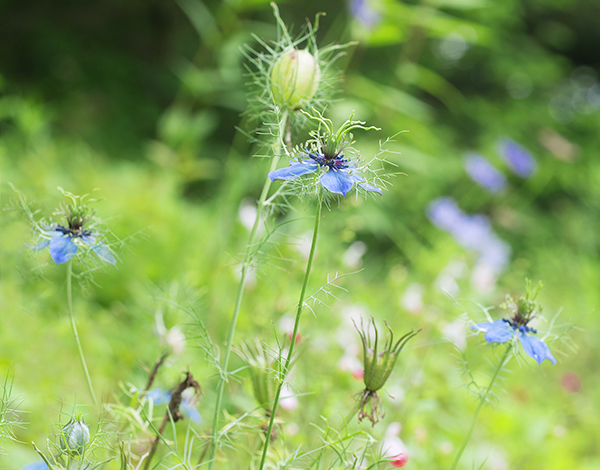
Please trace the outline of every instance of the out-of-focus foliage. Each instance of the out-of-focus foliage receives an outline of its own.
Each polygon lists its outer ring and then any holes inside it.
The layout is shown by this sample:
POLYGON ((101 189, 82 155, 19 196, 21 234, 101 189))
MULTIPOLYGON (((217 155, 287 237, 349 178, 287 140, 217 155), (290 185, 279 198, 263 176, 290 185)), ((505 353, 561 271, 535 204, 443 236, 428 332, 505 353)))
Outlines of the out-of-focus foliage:
MULTIPOLYGON (((541 369, 526 359, 513 363, 497 408, 485 408, 462 467, 500 469, 596 469, 600 467, 600 379, 596 371, 600 355, 598 308, 600 304, 600 54, 600 6, 595 0, 434 0, 430 1, 352 0, 347 1, 289 1, 279 5, 283 19, 297 30, 319 11, 325 12, 318 35, 320 43, 359 41, 337 65, 347 71, 336 102, 326 112, 338 123, 352 112, 383 131, 355 136, 361 153, 373 155, 387 136, 397 134, 389 148, 400 173, 381 200, 347 200, 325 215, 311 285, 315 291, 332 273, 364 270, 337 282, 345 289, 302 319, 303 351, 291 377, 300 396, 298 409, 282 412, 287 448, 315 448, 322 440, 308 424, 349 413, 362 386, 351 374, 359 339, 348 320, 355 313, 387 320, 396 330, 424 329, 405 349, 382 397, 387 415, 370 433, 381 439, 388 425, 399 420, 410 457, 408 468, 447 468, 475 410, 462 360, 481 381, 499 355, 472 334, 464 320, 485 321, 480 305, 500 305, 506 293, 522 291, 524 277, 545 280, 539 299, 548 320, 563 308, 555 326, 577 323, 570 335, 579 347, 576 353, 558 341, 549 344, 559 364, 541 369), (501 191, 489 191, 483 178, 465 170, 465 154, 481 154, 507 180, 501 191), (432 202, 448 196, 464 216, 448 227, 432 216, 432 202), (535 162, 535 171, 524 178, 515 173, 515 152, 507 154, 504 138, 519 144, 535 162)), ((105 401, 115 403, 130 386, 142 387, 165 344, 157 329, 157 313, 169 329, 179 324, 187 337, 187 347, 162 372, 156 386, 171 388, 188 368, 205 390, 198 408, 205 421, 195 429, 201 437, 209 434, 216 376, 194 338, 200 334, 195 320, 172 303, 193 308, 219 346, 226 335, 237 280, 236 261, 248 237, 243 220, 265 177, 268 165, 237 127, 250 132, 242 115, 246 102, 243 44, 275 37, 275 27, 269 3, 261 0, 99 2, 8 2, 0 7, 0 192, 3 209, 20 205, 10 183, 32 201, 30 209, 46 216, 60 201, 57 185, 80 195, 99 187, 97 209, 122 245, 117 269, 99 269, 76 285, 75 308, 93 382, 105 401)), ((75 404, 87 402, 66 312, 63 269, 25 247, 34 239, 21 210, 2 211, 0 238, 0 377, 14 370, 10 402, 19 404, 10 440, 1 441, 0 467, 16 470, 37 457, 28 443, 59 434, 75 404)), ((280 249, 248 282, 238 331, 275 345, 274 331, 283 335, 301 282, 309 220, 290 213, 280 220, 294 220, 279 233, 280 249)), ((241 371, 224 403, 228 414, 235 417, 255 407, 249 378, 241 371)), ((257 438, 240 430, 243 451, 229 452, 229 468, 246 468, 257 438)), ((90 430, 105 417, 89 415, 90 430)))

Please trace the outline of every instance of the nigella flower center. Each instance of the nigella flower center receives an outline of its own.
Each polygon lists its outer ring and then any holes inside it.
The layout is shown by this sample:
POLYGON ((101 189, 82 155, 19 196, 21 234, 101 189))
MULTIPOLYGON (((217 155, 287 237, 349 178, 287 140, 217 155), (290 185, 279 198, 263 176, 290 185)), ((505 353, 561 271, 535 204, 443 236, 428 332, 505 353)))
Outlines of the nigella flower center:
POLYGON ((69 228, 59 225, 55 226, 55 230, 73 238, 79 238, 92 235, 92 232, 89 230, 85 230, 81 227, 77 228, 69 228))
POLYGON ((511 328, 515 330, 519 330, 522 333, 531 333, 529 332, 536 334, 537 330, 531 327, 527 326, 527 324, 522 322, 521 318, 516 318, 511 320, 509 319, 503 319, 503 321, 507 323, 511 328))
POLYGON ((327 156, 318 154, 316 155, 309 152, 309 157, 322 167, 326 166, 331 169, 337 170, 337 171, 349 168, 348 160, 342 157, 344 155, 339 155, 329 158, 327 156))

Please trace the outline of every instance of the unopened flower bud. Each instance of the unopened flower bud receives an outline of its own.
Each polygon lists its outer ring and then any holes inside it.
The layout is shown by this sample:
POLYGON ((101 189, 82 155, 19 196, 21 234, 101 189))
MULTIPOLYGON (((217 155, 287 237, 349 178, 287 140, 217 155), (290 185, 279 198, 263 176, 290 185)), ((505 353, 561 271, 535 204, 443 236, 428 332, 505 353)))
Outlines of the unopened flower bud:
POLYGON ((79 419, 72 418, 63 428, 60 438, 60 445, 62 450, 72 455, 82 455, 90 439, 90 432, 88 427, 81 418, 79 419))
POLYGON ((315 94, 318 88, 320 80, 320 70, 317 62, 314 56, 306 50, 298 50, 294 49, 286 53, 276 62, 271 71, 270 79, 272 92, 275 100, 280 106, 295 109, 301 108, 303 104, 311 99, 315 94))

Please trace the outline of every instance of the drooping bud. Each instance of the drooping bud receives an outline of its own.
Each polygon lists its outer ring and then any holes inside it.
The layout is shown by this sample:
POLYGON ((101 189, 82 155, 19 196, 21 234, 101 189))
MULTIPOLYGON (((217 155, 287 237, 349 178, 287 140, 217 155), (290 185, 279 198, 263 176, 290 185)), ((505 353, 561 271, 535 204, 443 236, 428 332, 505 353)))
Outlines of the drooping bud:
POLYGON ((90 433, 89 428, 81 418, 73 418, 63 427, 60 439, 60 445, 62 450, 72 455, 82 455, 84 452, 86 447, 90 440, 90 433))
POLYGON ((292 49, 277 60, 270 73, 271 88, 274 98, 277 104, 283 107, 288 107, 294 109, 300 109, 303 105, 314 97, 319 85, 321 73, 316 59, 313 54, 305 50, 292 49))

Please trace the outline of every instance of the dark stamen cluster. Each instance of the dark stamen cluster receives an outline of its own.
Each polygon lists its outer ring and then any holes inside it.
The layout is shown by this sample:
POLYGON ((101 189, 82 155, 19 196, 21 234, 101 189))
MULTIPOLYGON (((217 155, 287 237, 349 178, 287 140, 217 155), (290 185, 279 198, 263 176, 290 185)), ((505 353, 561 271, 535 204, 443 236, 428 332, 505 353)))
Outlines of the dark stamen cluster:
POLYGON ((527 333, 537 333, 537 330, 531 327, 527 326, 527 324, 526 323, 522 323, 523 319, 519 318, 520 319, 503 319, 504 322, 508 323, 511 327, 512 328, 516 330, 518 329, 522 332, 527 333))
POLYGON ((332 169, 339 170, 348 168, 348 160, 342 157, 343 155, 336 156, 331 158, 327 158, 326 156, 322 155, 316 155, 309 152, 309 157, 319 164, 321 166, 327 166, 332 169))
POLYGON ((68 235, 72 237, 78 237, 91 236, 93 231, 89 230, 83 230, 81 225, 77 228, 71 228, 71 226, 69 226, 69 228, 59 225, 57 225, 55 229, 56 230, 61 232, 66 235, 68 235))

